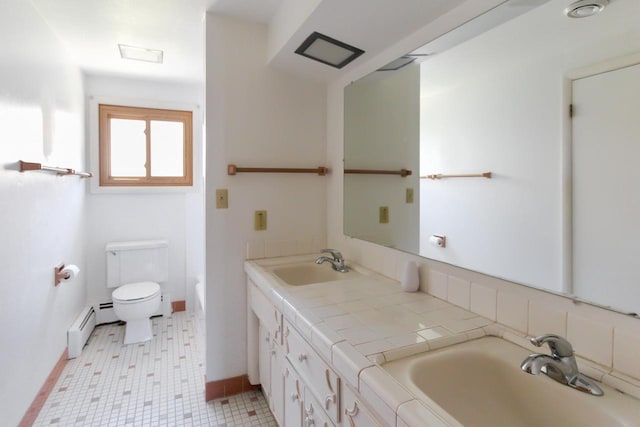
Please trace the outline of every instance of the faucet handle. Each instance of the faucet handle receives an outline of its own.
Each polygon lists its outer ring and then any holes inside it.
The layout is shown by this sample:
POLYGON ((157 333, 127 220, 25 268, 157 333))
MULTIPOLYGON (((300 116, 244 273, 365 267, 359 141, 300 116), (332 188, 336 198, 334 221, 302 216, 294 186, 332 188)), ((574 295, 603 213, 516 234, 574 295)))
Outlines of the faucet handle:
POLYGON ((333 257, 335 261, 342 261, 343 259, 343 257, 340 251, 333 249, 327 248, 321 250, 321 253, 330 253, 333 257))
POLYGON ((564 338, 554 334, 547 334, 532 338, 531 337, 530 341, 534 346, 540 347, 547 342, 553 356, 560 357, 569 357, 573 356, 574 352, 571 344, 564 338))

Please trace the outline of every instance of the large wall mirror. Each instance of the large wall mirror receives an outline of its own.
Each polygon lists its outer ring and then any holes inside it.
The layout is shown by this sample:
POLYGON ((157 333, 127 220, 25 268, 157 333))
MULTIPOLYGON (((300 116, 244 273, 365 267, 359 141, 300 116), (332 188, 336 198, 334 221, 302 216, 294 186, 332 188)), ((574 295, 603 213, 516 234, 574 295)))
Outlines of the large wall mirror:
POLYGON ((537 288, 575 296, 580 299, 630 313, 640 313, 640 271, 637 267, 640 248, 640 70, 640 0, 611 0, 598 15, 573 19, 564 12, 572 0, 531 1, 512 0, 417 50, 400 60, 345 87, 344 234, 537 288))

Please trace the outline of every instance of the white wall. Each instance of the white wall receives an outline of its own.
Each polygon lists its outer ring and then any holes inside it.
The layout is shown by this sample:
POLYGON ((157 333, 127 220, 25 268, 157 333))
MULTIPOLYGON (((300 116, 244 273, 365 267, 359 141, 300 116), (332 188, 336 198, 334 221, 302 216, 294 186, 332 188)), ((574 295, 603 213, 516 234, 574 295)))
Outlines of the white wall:
POLYGON ((300 80, 267 65, 267 27, 209 13, 206 19, 206 116, 207 138, 206 217, 206 267, 207 341, 206 374, 208 382, 246 374, 246 296, 243 263, 246 257, 246 244, 251 241, 261 254, 280 255, 292 252, 318 250, 326 234, 326 178, 315 175, 266 174, 240 174, 228 177, 226 170, 229 163, 244 167, 317 167, 325 164, 325 88, 315 83, 300 80), (268 210, 268 230, 253 231, 254 210, 268 210), (216 188, 227 188, 229 192, 229 209, 215 210, 215 192, 216 188), (316 241, 315 247, 295 247, 295 241, 316 241))
POLYGON ((2 349, 0 353, 0 411, 3 425, 17 425, 66 347, 67 343, 66 331, 84 306, 86 291, 86 266, 83 248, 86 181, 76 176, 59 177, 54 174, 39 172, 17 173, 17 161, 21 160, 84 170, 84 113, 82 79, 80 72, 72 63, 66 51, 30 3, 22 0, 6 0, 0 7, 0 37, 3 41, 0 57, 0 206, 0 316, 2 349), (81 272, 76 281, 53 287, 53 267, 62 262, 80 265, 81 272))
MULTIPOLYGON (((169 240, 169 280, 163 291, 169 292, 172 301, 187 299, 189 307, 193 307, 193 287, 197 275, 202 274, 203 262, 204 220, 201 213, 204 203, 202 184, 202 140, 203 136, 202 121, 203 89, 201 85, 168 83, 103 76, 89 75, 86 79, 87 102, 91 107, 94 99, 121 104, 165 108, 178 108, 195 107, 194 120, 194 177, 195 189, 183 189, 171 192, 155 189, 117 189, 106 192, 92 192, 88 197, 87 229, 86 236, 89 293, 87 302, 94 304, 110 301, 112 289, 106 288, 106 261, 104 249, 106 243, 113 241, 131 240, 164 239, 169 240)), ((94 148, 97 143, 95 124, 95 108, 88 110, 87 122, 92 124, 88 130, 89 148, 94 148)))
POLYGON ((384 245, 414 252, 418 252, 419 240, 419 184, 420 68, 416 65, 409 65, 401 70, 392 72, 378 72, 369 78, 353 83, 345 88, 345 168, 354 169, 395 170, 408 169, 413 173, 406 177, 395 175, 373 175, 347 174, 344 178, 345 206, 344 225, 346 234, 384 245), (389 208, 389 223, 379 223, 379 209, 382 205, 389 208), (406 203, 406 188, 414 189, 414 203, 406 203))

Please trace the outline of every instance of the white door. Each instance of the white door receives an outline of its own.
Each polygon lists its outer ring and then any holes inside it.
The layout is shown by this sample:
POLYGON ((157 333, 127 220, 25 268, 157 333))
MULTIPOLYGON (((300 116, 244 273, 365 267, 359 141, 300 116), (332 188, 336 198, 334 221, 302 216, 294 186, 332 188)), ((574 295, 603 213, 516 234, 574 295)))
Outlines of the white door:
POLYGON ((573 243, 573 293, 579 297, 631 312, 640 312, 640 64, 577 80, 573 82, 573 243))

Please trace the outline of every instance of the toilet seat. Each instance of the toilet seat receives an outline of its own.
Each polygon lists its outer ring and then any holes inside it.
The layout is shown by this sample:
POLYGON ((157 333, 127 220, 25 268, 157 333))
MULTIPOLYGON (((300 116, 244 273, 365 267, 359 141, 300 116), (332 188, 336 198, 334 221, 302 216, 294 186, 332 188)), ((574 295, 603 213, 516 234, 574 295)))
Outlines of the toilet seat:
POLYGON ((154 282, 138 282, 124 285, 119 287, 113 291, 112 296, 114 303, 125 304, 131 304, 143 302, 155 298, 161 291, 159 284, 154 282))

